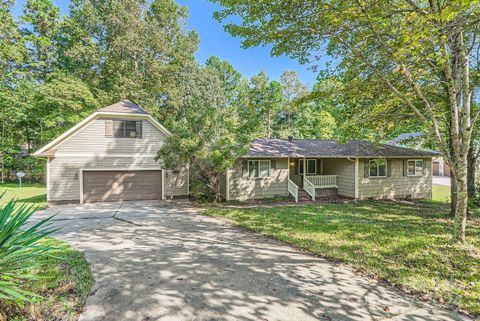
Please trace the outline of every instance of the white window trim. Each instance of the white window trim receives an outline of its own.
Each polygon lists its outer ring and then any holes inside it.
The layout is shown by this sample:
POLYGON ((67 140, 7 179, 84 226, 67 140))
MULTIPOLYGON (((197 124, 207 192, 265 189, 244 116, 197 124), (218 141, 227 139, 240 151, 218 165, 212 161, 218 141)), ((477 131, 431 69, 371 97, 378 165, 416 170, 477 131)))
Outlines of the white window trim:
POLYGON ((248 174, 250 179, 266 179, 270 177, 271 173, 271 160, 248 160, 248 174), (259 169, 260 167, 260 162, 268 162, 268 172, 267 177, 260 177, 250 176, 250 162, 258 162, 259 164, 259 169))
POLYGON ((424 160, 422 159, 407 159, 407 170, 406 168, 407 177, 419 177, 423 176, 424 160), (415 173, 414 174, 410 174, 409 171, 409 162, 411 161, 415 162, 414 169, 415 173), (422 169, 419 174, 418 172, 417 174, 416 167, 416 163, 417 161, 421 161, 422 163, 422 169))
POLYGON ((112 128, 113 132, 111 137, 105 135, 105 138, 126 139, 143 139, 143 122, 142 120, 128 119, 112 119, 112 128), (131 137, 127 136, 126 135, 126 122, 135 122, 135 128, 137 122, 140 122, 141 126, 140 136, 131 137), (115 136, 115 131, 114 126, 115 122, 121 122, 123 125, 123 135, 125 136, 115 136))
MULTIPOLYGON (((370 160, 369 163, 369 168, 368 177, 371 178, 375 179, 376 178, 386 178, 388 174, 387 172, 388 170, 387 161, 385 158, 385 164, 384 162, 385 168, 385 175, 381 176, 379 175, 375 176, 371 176, 371 175, 370 171, 372 162, 376 162, 376 160, 370 160)), ((379 173, 378 166, 380 166, 380 164, 376 164, 377 166, 377 174, 379 173)))
MULTIPOLYGON (((307 171, 305 175, 316 175, 317 171, 317 159, 305 159, 305 163, 306 169, 307 171), (309 172, 308 171, 308 162, 310 161, 314 161, 315 166, 315 170, 313 173, 309 172)), ((302 175, 305 173, 301 173, 300 170, 300 164, 303 164, 304 160, 302 159, 298 159, 297 162, 297 173, 298 175, 302 175)), ((304 170, 305 172, 305 169, 304 170)))

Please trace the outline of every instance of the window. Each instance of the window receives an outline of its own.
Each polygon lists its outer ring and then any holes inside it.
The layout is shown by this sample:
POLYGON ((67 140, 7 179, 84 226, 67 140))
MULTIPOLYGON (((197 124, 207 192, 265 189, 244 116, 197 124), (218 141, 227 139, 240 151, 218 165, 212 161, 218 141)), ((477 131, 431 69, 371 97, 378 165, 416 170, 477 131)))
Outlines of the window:
POLYGON ((266 178, 270 176, 270 161, 268 160, 250 160, 248 163, 249 178, 266 178))
POLYGON ((142 121, 120 120, 107 120, 105 124, 106 124, 105 137, 127 138, 142 138, 142 121))
MULTIPOLYGON (((315 175, 317 172, 317 160, 315 159, 307 159, 306 161, 307 171, 307 175, 315 175)), ((304 170, 304 161, 303 159, 299 159, 298 162, 298 174, 301 175, 303 174, 304 170)))
POLYGON ((423 160, 408 160, 407 163, 407 176, 422 176, 423 174, 423 169, 424 163, 423 165, 423 160))
POLYGON ((382 159, 379 159, 375 160, 371 160, 369 164, 369 177, 386 177, 386 170, 387 172, 386 165, 386 160, 382 159))

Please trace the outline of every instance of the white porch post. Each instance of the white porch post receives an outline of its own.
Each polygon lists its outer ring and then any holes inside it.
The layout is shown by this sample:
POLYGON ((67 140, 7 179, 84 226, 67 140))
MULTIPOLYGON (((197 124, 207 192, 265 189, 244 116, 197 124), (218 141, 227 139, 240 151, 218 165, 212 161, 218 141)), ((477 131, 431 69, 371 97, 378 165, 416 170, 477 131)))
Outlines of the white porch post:
POLYGON ((303 180, 305 180, 306 168, 306 159, 304 156, 303 161, 303 180))
POLYGON ((290 158, 289 157, 287 158, 288 166, 287 164, 288 172, 288 180, 290 180, 290 158))

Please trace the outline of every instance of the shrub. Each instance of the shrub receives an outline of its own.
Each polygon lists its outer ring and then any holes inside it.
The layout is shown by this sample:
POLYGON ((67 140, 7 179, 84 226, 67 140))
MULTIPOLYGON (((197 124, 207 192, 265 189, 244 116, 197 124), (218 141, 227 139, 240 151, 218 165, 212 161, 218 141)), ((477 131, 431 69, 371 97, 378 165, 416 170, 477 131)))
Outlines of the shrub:
MULTIPOLYGON (((29 301, 40 297, 31 292, 22 289, 22 284, 28 280, 39 278, 32 271, 39 268, 42 260, 37 259, 45 255, 53 248, 40 243, 48 235, 55 231, 51 226, 50 221, 52 217, 44 219, 35 224, 27 224, 27 222, 36 210, 35 206, 23 204, 19 204, 17 200, 10 200, 7 204, 0 208, 0 300, 10 301, 13 300, 22 302, 29 301)), ((4 196, 1 194, 0 199, 4 196)))

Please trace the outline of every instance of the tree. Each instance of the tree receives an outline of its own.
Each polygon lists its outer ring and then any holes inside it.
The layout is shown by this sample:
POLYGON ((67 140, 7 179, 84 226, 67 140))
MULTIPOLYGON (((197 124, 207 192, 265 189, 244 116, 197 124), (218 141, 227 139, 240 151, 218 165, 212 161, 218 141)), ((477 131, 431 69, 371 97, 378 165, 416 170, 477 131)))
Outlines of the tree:
POLYGON ((24 9, 24 13, 21 19, 24 24, 22 31, 26 43, 29 50, 28 65, 29 74, 33 76, 35 80, 41 81, 45 80, 48 74, 53 71, 54 64, 56 60, 55 53, 55 38, 57 34, 59 26, 60 12, 58 7, 54 6, 50 0, 27 0, 24 9))
POLYGON ((402 102, 402 110, 408 109, 428 130, 452 171, 456 184, 455 200, 456 204, 453 234, 453 241, 464 243, 467 218, 467 156, 471 147, 472 130, 477 123, 480 111, 472 102, 473 93, 480 85, 471 72, 478 69, 480 14, 478 1, 377 1, 325 0, 296 2, 294 6, 289 2, 268 1, 256 2, 244 0, 213 0, 226 8, 215 14, 219 21, 230 15, 238 16, 239 24, 229 23, 224 28, 233 35, 243 38, 243 45, 247 47, 264 44, 272 44, 272 55, 286 54, 304 63, 313 62, 326 47, 329 54, 340 61, 339 68, 346 70, 358 79, 376 78, 402 102))
POLYGON ((115 0, 98 1, 88 0, 73 0, 70 10, 70 15, 62 26, 63 33, 59 41, 63 55, 60 59, 65 69, 89 85, 96 94, 103 97, 104 104, 127 98, 137 102, 157 116, 166 95, 176 95, 168 92, 175 84, 169 83, 172 74, 185 63, 194 59, 193 54, 197 48, 198 39, 196 33, 183 28, 184 21, 188 15, 186 8, 178 5, 174 0, 156 0, 148 3, 140 0, 129 0, 125 1, 115 0))
POLYGON ((298 111, 297 106, 294 102, 297 100, 308 92, 306 86, 299 80, 298 76, 295 71, 284 71, 281 75, 280 79, 280 83, 282 88, 283 101, 282 112, 285 119, 288 134, 292 132, 292 119, 295 112, 298 111))
POLYGON ((158 154, 158 159, 164 160, 166 168, 174 168, 180 164, 189 164, 191 172, 195 179, 200 180, 206 188, 208 196, 216 202, 220 200, 220 178, 238 157, 246 152, 246 147, 251 138, 248 128, 237 114, 235 109, 225 108, 226 98, 222 89, 223 84, 212 69, 192 63, 183 67, 187 69, 182 74, 189 78, 183 82, 181 91, 185 97, 175 120, 169 124, 173 135, 167 138, 166 142, 158 154))
POLYGON ((221 83, 223 91, 227 100, 227 106, 232 106, 235 102, 237 98, 241 79, 241 74, 227 61, 221 61, 218 57, 212 56, 206 60, 205 65, 211 69, 215 73, 219 79, 221 83))
POLYGON ((11 13, 11 9, 14 3, 13 1, 2 1, 0 4, 0 124, 1 142, 0 146, 1 168, 1 182, 4 183, 4 168, 8 167, 12 160, 11 153, 18 141, 14 139, 13 132, 9 130, 8 125, 11 121, 11 106, 16 100, 16 95, 14 95, 14 82, 21 77, 21 72, 20 67, 25 60, 27 51, 21 34, 18 28, 18 24, 14 19, 11 13))
POLYGON ((282 102, 282 91, 281 84, 277 81, 270 81, 265 72, 261 71, 260 73, 252 77, 250 81, 249 106, 248 107, 251 113, 249 117, 257 117, 262 120, 257 132, 259 137, 272 138, 274 133, 273 130, 274 116, 277 116, 282 102))

